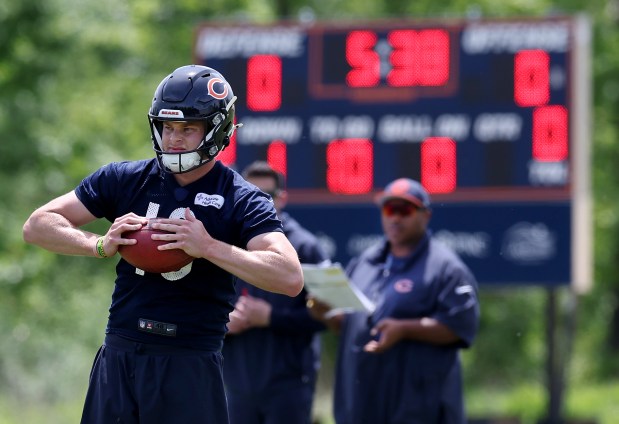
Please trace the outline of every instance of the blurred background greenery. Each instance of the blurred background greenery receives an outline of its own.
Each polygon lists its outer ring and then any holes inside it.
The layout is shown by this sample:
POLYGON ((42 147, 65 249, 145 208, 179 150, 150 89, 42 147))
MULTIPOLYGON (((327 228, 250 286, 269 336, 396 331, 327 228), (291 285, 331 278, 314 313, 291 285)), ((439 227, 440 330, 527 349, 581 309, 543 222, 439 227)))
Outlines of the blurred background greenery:
MULTIPOLYGON (((559 322, 568 323, 558 344, 565 362, 564 378, 566 385, 563 414, 573 420, 589 419, 601 424, 618 423, 619 400, 619 262, 618 213, 619 169, 616 113, 619 108, 619 2, 615 0, 446 0, 439 2, 428 0, 327 0, 208 0, 131 0, 45 0, 0 0, 0 277, 0 424, 29 423, 61 424, 78 422, 92 359, 102 339, 113 284, 114 262, 55 255, 22 243, 21 228, 30 211, 52 197, 71 190, 83 176, 111 160, 153 157, 146 115, 154 87, 172 69, 191 62, 195 27, 204 21, 269 23, 280 19, 294 20, 311 10, 317 20, 358 19, 402 17, 408 18, 517 17, 586 13, 593 23, 593 164, 595 265, 593 291, 576 299, 566 287, 557 292, 559 322)), ((474 348, 464 353, 467 409, 473 417, 513 417, 524 423, 534 423, 543 418, 548 407, 546 364, 546 312, 548 293, 542 288, 481 289, 483 316, 479 336, 474 348)), ((329 423, 334 338, 327 333, 315 415, 318 422, 329 423)))

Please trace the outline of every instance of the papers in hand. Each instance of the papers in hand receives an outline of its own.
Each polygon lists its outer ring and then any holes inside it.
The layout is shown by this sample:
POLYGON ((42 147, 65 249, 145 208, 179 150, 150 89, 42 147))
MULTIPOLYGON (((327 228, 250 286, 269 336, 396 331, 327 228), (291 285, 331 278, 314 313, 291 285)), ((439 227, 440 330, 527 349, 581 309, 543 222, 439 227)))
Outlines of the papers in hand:
POLYGON ((343 269, 339 263, 320 264, 316 265, 312 264, 302 264, 306 290, 318 299, 330 305, 333 309, 330 313, 337 311, 348 310, 364 310, 371 313, 374 309, 373 303, 358 289, 350 283, 343 269))

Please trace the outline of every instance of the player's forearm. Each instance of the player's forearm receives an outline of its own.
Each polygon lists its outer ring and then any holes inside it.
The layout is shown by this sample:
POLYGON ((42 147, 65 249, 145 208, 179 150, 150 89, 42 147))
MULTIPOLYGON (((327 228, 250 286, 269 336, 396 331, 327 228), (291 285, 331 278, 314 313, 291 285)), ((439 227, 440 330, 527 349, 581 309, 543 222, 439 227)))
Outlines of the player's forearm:
POLYGON ((292 297, 298 295, 303 287, 303 279, 301 267, 297 259, 281 252, 253 250, 249 251, 215 240, 205 253, 205 258, 220 267, 253 285, 267 291, 284 294, 292 297))
POLYGON ((83 230, 71 224, 66 218, 59 214, 52 212, 39 210, 34 212, 25 223, 23 229, 23 234, 24 240, 28 243, 36 245, 53 252, 61 254, 71 255, 94 256, 94 248, 98 235, 83 230))

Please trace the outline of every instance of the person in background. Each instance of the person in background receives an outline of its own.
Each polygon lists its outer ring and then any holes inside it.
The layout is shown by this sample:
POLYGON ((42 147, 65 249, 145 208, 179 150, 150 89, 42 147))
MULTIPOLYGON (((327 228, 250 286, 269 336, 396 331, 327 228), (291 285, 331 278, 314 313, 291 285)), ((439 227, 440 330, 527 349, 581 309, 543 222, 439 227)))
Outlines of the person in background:
POLYGON ((454 252, 433 239, 428 227, 431 216, 430 196, 418 181, 402 178, 390 183, 376 200, 380 209, 384 239, 352 260, 346 270, 352 284, 361 290, 376 306, 372 314, 359 311, 331 316, 324 314, 330 309, 325 300, 309 298, 308 304, 314 316, 339 333, 334 394, 334 416, 337 424, 413 423, 418 424, 466 424, 465 417, 459 349, 471 347, 477 331, 480 312, 477 293, 477 283, 471 272, 454 252))
MULTIPOLYGON (((116 277, 104 343, 97 353, 92 369, 81 422, 85 424, 156 424, 189 423, 228 424, 228 412, 223 380, 223 359, 221 353, 229 313, 233 310, 235 296, 234 275, 262 289, 294 297, 303 289, 302 269, 294 249, 286 237, 270 198, 214 158, 227 146, 234 131, 235 96, 222 74, 206 66, 188 65, 177 69, 163 79, 156 89, 148 114, 155 158, 136 161, 115 162, 104 166, 85 178, 76 188, 35 210, 24 224, 24 240, 59 254, 90 256, 103 260, 115 256, 120 246, 135 244, 135 240, 122 237, 123 233, 145 227, 153 217, 150 227, 170 232, 152 235, 152 239, 165 241, 160 250, 181 249, 196 259, 181 269, 163 274, 146 272, 136 268, 120 257, 116 267, 116 277), (112 223, 103 236, 81 228, 101 217, 112 223)), ((123 125, 120 119, 110 125, 123 125)))
MULTIPOLYGON (((237 298, 235 308, 231 315, 223 350, 225 359, 224 380, 228 399, 231 424, 310 424, 316 378, 320 359, 319 332, 325 329, 324 324, 310 316, 306 306, 306 291, 293 298, 262 290, 241 280, 237 280, 237 298)), ((243 170, 243 177, 271 196, 286 235, 297 252, 301 263, 316 264, 328 260, 315 237, 283 210, 286 204, 287 195, 284 189, 284 176, 262 161, 256 161, 243 170)))

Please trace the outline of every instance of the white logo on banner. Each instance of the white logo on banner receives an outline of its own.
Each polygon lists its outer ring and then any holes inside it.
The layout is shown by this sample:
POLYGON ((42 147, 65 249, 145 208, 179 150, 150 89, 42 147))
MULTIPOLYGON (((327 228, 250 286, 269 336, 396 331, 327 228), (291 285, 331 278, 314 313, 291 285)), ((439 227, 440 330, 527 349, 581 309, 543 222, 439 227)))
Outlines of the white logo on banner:
POLYGON ((346 248, 346 252, 352 257, 358 256, 360 254, 366 249, 371 246, 379 242, 383 238, 382 234, 352 234, 348 239, 346 248))
POLYGON ((461 256, 466 256, 480 259, 489 256, 491 240, 491 236, 487 233, 483 232, 454 232, 446 230, 440 230, 435 235, 435 239, 448 246, 461 256))
POLYGON ((502 253, 506 260, 523 264, 529 264, 551 259, 556 253, 556 237, 554 233, 550 231, 544 223, 539 223, 519 222, 508 229, 504 236, 502 246, 502 253))

